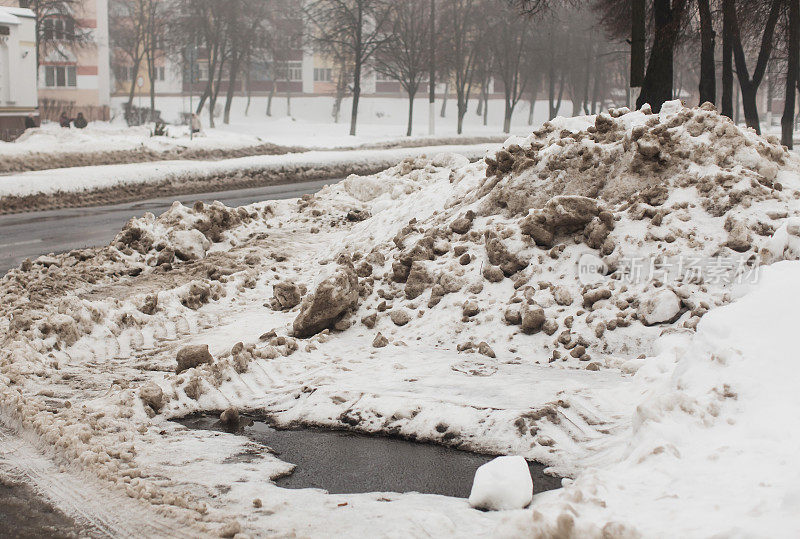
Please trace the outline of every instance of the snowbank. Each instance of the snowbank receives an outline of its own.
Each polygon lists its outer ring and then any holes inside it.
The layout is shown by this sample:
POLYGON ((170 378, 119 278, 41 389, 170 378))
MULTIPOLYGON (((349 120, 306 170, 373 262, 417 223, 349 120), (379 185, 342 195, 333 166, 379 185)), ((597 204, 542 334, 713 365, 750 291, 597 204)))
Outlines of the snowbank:
POLYGON ((297 168, 321 168, 351 163, 355 166, 374 163, 390 165, 407 157, 444 152, 461 152, 474 159, 482 156, 488 151, 497 148, 494 143, 468 146, 439 146, 382 150, 334 151, 316 151, 282 155, 267 155, 217 161, 169 161, 45 170, 4 176, 0 177, 0 197, 11 196, 26 196, 39 193, 78 192, 139 183, 153 183, 188 176, 200 178, 213 175, 231 175, 258 172, 263 174, 273 170, 297 168))
POLYGON ((444 149, 459 152, 475 160, 497 145, 481 145, 417 147, 377 150, 309 152, 283 155, 262 155, 253 157, 210 162, 200 161, 163 161, 152 163, 82 167, 38 171, 0 177, 0 214, 68 207, 80 207, 111 204, 128 201, 211 192, 326 179, 334 180, 353 173, 366 174, 389 167, 405 156, 423 155, 444 149))
POLYGON ((534 502, 534 513, 514 518, 503 531, 512 534, 552 535, 569 530, 575 536, 659 536, 794 537, 800 525, 796 454, 800 446, 800 431, 794 418, 800 410, 796 345, 791 336, 800 321, 795 298, 800 297, 800 262, 781 262, 764 269, 758 284, 740 292, 743 296, 732 304, 709 312, 699 324, 695 336, 662 337, 659 354, 650 358, 634 377, 634 390, 643 397, 632 413, 631 427, 607 441, 573 483, 557 493, 540 495, 534 502))

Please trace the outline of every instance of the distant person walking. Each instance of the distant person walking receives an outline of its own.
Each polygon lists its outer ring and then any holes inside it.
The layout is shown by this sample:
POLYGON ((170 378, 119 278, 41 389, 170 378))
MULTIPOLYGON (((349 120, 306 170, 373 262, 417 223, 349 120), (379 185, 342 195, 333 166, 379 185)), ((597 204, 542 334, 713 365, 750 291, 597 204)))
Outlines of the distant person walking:
POLYGON ((66 112, 62 112, 60 116, 59 123, 62 128, 69 128, 71 123, 71 119, 69 117, 66 112))
POLYGON ((202 125, 201 121, 199 117, 196 113, 192 113, 190 124, 191 131, 193 134, 198 133, 202 130, 202 125))
POLYGON ((25 119, 25 129, 32 129, 37 127, 36 121, 34 116, 31 112, 25 119))
POLYGON ((73 122, 74 126, 79 129, 83 129, 87 127, 88 123, 84 116, 82 112, 79 112, 73 122))

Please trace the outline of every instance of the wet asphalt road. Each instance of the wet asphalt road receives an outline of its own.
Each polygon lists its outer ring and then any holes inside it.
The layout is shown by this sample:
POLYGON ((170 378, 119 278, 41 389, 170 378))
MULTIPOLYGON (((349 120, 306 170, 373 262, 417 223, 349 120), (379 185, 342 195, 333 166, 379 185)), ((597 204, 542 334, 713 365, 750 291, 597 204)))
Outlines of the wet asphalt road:
POLYGON ((0 537, 26 539, 44 538, 59 539, 68 539, 88 536, 86 531, 71 519, 40 498, 32 488, 24 484, 15 482, 0 476, 0 537))
POLYGON ((74 249, 108 244, 130 218, 139 216, 148 211, 157 215, 168 209, 174 200, 190 205, 199 200, 209 203, 218 200, 233 207, 270 199, 280 199, 295 198, 307 193, 314 193, 326 185, 339 180, 320 180, 308 182, 263 187, 156 199, 105 206, 85 208, 74 208, 0 216, 0 276, 30 256, 31 260, 43 254, 64 252, 74 249))

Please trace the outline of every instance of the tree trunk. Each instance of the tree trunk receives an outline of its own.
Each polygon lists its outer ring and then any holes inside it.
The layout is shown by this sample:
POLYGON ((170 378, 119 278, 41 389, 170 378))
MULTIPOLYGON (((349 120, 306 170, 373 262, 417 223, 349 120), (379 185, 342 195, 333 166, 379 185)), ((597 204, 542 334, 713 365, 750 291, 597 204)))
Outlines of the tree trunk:
POLYGON ((443 95, 442 105, 440 113, 440 117, 445 118, 446 116, 446 107, 450 89, 450 83, 446 82, 445 86, 444 97, 443 95))
POLYGON ((737 125, 741 122, 740 113, 741 115, 740 98, 740 86, 736 85, 735 88, 735 99, 734 116, 733 120, 737 125))
POLYGON ((723 0, 723 28, 722 61, 722 84, 721 107, 722 114, 732 119, 734 119, 733 96, 733 22, 731 19, 731 13, 734 8, 733 5, 734 0, 723 0))
POLYGON ((514 109, 514 105, 512 104, 511 99, 506 91, 505 108, 504 121, 504 125, 503 129, 506 134, 510 133, 511 123, 512 118, 514 109))
POLYGON ((595 61, 594 80, 591 98, 591 107, 590 114, 594 115, 597 113, 597 109, 599 98, 602 74, 601 66, 601 62, 598 57, 595 61))
POLYGON ((487 87, 487 91, 484 95, 483 116, 483 125, 486 126, 488 125, 488 102, 489 98, 488 89, 487 87))
POLYGON ((430 0, 430 24, 431 26, 429 51, 430 57, 428 89, 429 91, 429 136, 435 135, 435 76, 436 72, 435 68, 436 64, 435 43, 436 45, 435 4, 435 0, 430 0))
POLYGON ((552 47, 552 39, 549 39, 550 45, 548 50, 549 54, 548 75, 548 88, 549 120, 552 120, 555 116, 554 110, 555 92, 555 64, 554 51, 552 47))
POLYGON ((564 88, 565 87, 564 74, 562 73, 560 77, 559 84, 558 95, 556 98, 556 87, 554 77, 551 79, 549 97, 549 120, 553 119, 557 116, 561 106, 564 88))
POLYGON ((359 59, 354 66, 354 74, 353 99, 351 113, 350 136, 356 136, 356 131, 358 108, 361 90, 360 84, 361 70, 362 67, 359 59))
POLYGON ((760 123, 757 105, 757 86, 750 83, 740 83, 742 100, 742 106, 745 117, 745 121, 747 126, 752 128, 760 135, 760 123))
POLYGON ((347 87, 347 75, 345 62, 342 60, 340 63, 339 70, 337 74, 337 83, 336 94, 332 112, 332 114, 335 123, 339 124, 341 106, 347 87))
POLYGON ((209 97, 209 128, 215 128, 214 111, 216 104, 217 97, 218 93, 218 85, 209 97))
POLYGON ((130 89, 127 103, 125 112, 126 112, 126 120, 130 125, 130 115, 132 110, 134 98, 135 97, 136 85, 141 62, 141 58, 137 58, 134 62, 133 77, 130 84, 130 89))
MULTIPOLYGON (((590 91, 592 71, 592 61, 595 55, 594 47, 591 43, 595 40, 592 35, 593 39, 588 43, 585 52, 585 62, 582 68, 584 73, 583 84, 581 90, 581 99, 579 105, 583 110, 583 114, 587 115, 590 113, 588 105, 588 101, 590 96, 590 91)), ((573 114, 573 116, 577 116, 579 114, 573 114)))
POLYGON ((713 23, 710 5, 710 0, 698 0, 698 6, 700 18, 701 48, 700 78, 699 89, 700 104, 707 102, 714 104, 716 100, 715 44, 715 36, 713 28, 713 23))
POLYGON ((678 26, 682 13, 681 7, 685 4, 685 0, 675 0, 676 6, 672 6, 671 0, 653 0, 654 39, 641 92, 637 100, 637 109, 648 103, 654 112, 659 112, 664 102, 672 99, 674 65, 673 64, 674 50, 678 32, 678 26))
POLYGON ((268 101, 267 105, 266 114, 269 117, 273 116, 272 115, 272 102, 275 92, 275 83, 273 80, 269 95, 268 96, 268 101))
POLYGON ((465 97, 462 89, 457 86, 456 93, 457 91, 457 134, 462 134, 463 130, 463 121, 465 116, 467 112, 468 103, 465 97))
MULTIPOLYGON (((214 129, 215 125, 214 115, 217 99, 218 99, 224 66, 224 61, 219 61, 218 74, 209 96, 209 127, 214 129)), ((212 77, 211 73, 209 77, 212 77)))
POLYGON ((534 94, 530 97, 529 104, 529 112, 527 125, 532 126, 534 122, 535 116, 534 111, 535 113, 536 95, 534 94))
POLYGON ((782 0, 773 0, 770 8, 770 12, 763 33, 757 61, 752 76, 749 75, 746 63, 747 62, 742 42, 737 16, 732 3, 726 3, 726 7, 732 22, 732 36, 733 54, 739 81, 745 118, 747 125, 752 128, 759 134, 761 134, 756 100, 758 89, 765 73, 774 44, 774 32, 783 4, 782 0))
POLYGON ((245 112, 245 116, 248 116, 251 103, 252 94, 251 89, 251 61, 248 54, 248 58, 246 68, 246 79, 245 81, 247 98, 245 112))
POLYGON ((210 92, 210 87, 211 86, 207 85, 200 97, 195 112, 196 114, 200 114, 204 107, 205 103, 209 96, 210 92))
POLYGON ((155 87, 156 71, 157 69, 154 64, 154 55, 151 55, 148 59, 149 87, 150 110, 148 116, 149 116, 148 120, 152 122, 155 120, 155 87))
POLYGON ((288 65, 287 68, 286 90, 287 94, 286 96, 287 104, 287 117, 292 117, 291 110, 291 95, 292 97, 291 88, 291 82, 288 75, 288 65))
POLYGON ((224 114, 223 123, 227 125, 230 123, 230 114, 233 100, 236 89, 239 62, 238 59, 231 64, 231 70, 229 78, 229 83, 226 95, 226 101, 224 109, 224 114))
POLYGON ((800 71, 800 0, 788 0, 789 6, 789 19, 787 43, 788 51, 784 112, 781 120, 782 134, 782 144, 791 149, 793 148, 793 140, 796 88, 800 78, 799 69, 800 71))
POLYGON ((409 92, 408 96, 409 98, 408 122, 406 136, 412 136, 413 116, 414 100, 416 92, 409 92))

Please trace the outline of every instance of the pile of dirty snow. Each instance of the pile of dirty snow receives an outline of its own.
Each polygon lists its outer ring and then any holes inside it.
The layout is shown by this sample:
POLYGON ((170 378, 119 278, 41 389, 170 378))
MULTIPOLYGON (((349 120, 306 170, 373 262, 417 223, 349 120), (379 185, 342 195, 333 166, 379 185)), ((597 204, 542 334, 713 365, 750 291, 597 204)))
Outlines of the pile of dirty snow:
MULTIPOLYGON (((5 341, 0 356, 0 420, 40 440, 64 467, 91 474, 178 517, 221 532, 330 533, 367 532, 364 522, 382 522, 395 533, 417 533, 420 521, 431 534, 543 531, 587 535, 698 534, 697 520, 675 518, 680 514, 714 513, 716 495, 728 505, 701 529, 750 535, 768 518, 776 535, 796 522, 788 448, 776 442, 779 432, 794 444, 796 399, 784 397, 794 380, 784 331, 797 317, 788 305, 797 268, 800 255, 800 162, 774 140, 756 136, 707 107, 690 109, 668 102, 659 114, 621 109, 590 117, 553 120, 526 138, 512 138, 495 154, 475 163, 456 154, 411 157, 375 175, 355 176, 293 201, 267 201, 235 209, 219 204, 175 205, 163 215, 132 219, 108 247, 29 260, 0 280, 5 341), (414 494, 348 496, 351 512, 323 491, 283 491, 269 481, 292 469, 273 455, 236 460, 253 449, 243 438, 188 431, 168 420, 194 412, 221 412, 230 424, 242 410, 264 413, 279 426, 316 425, 398 436, 538 460, 570 479, 563 490, 535 496, 530 510, 478 513, 466 501, 414 494), (754 455, 779 473, 772 478, 757 477, 758 467, 730 480, 730 467, 750 465, 754 455), (236 475, 234 488, 216 488, 236 475)), ((476 505, 499 508, 525 505, 515 498, 511 504, 475 500, 476 505)), ((494 492, 483 480, 479 492, 494 492)))

